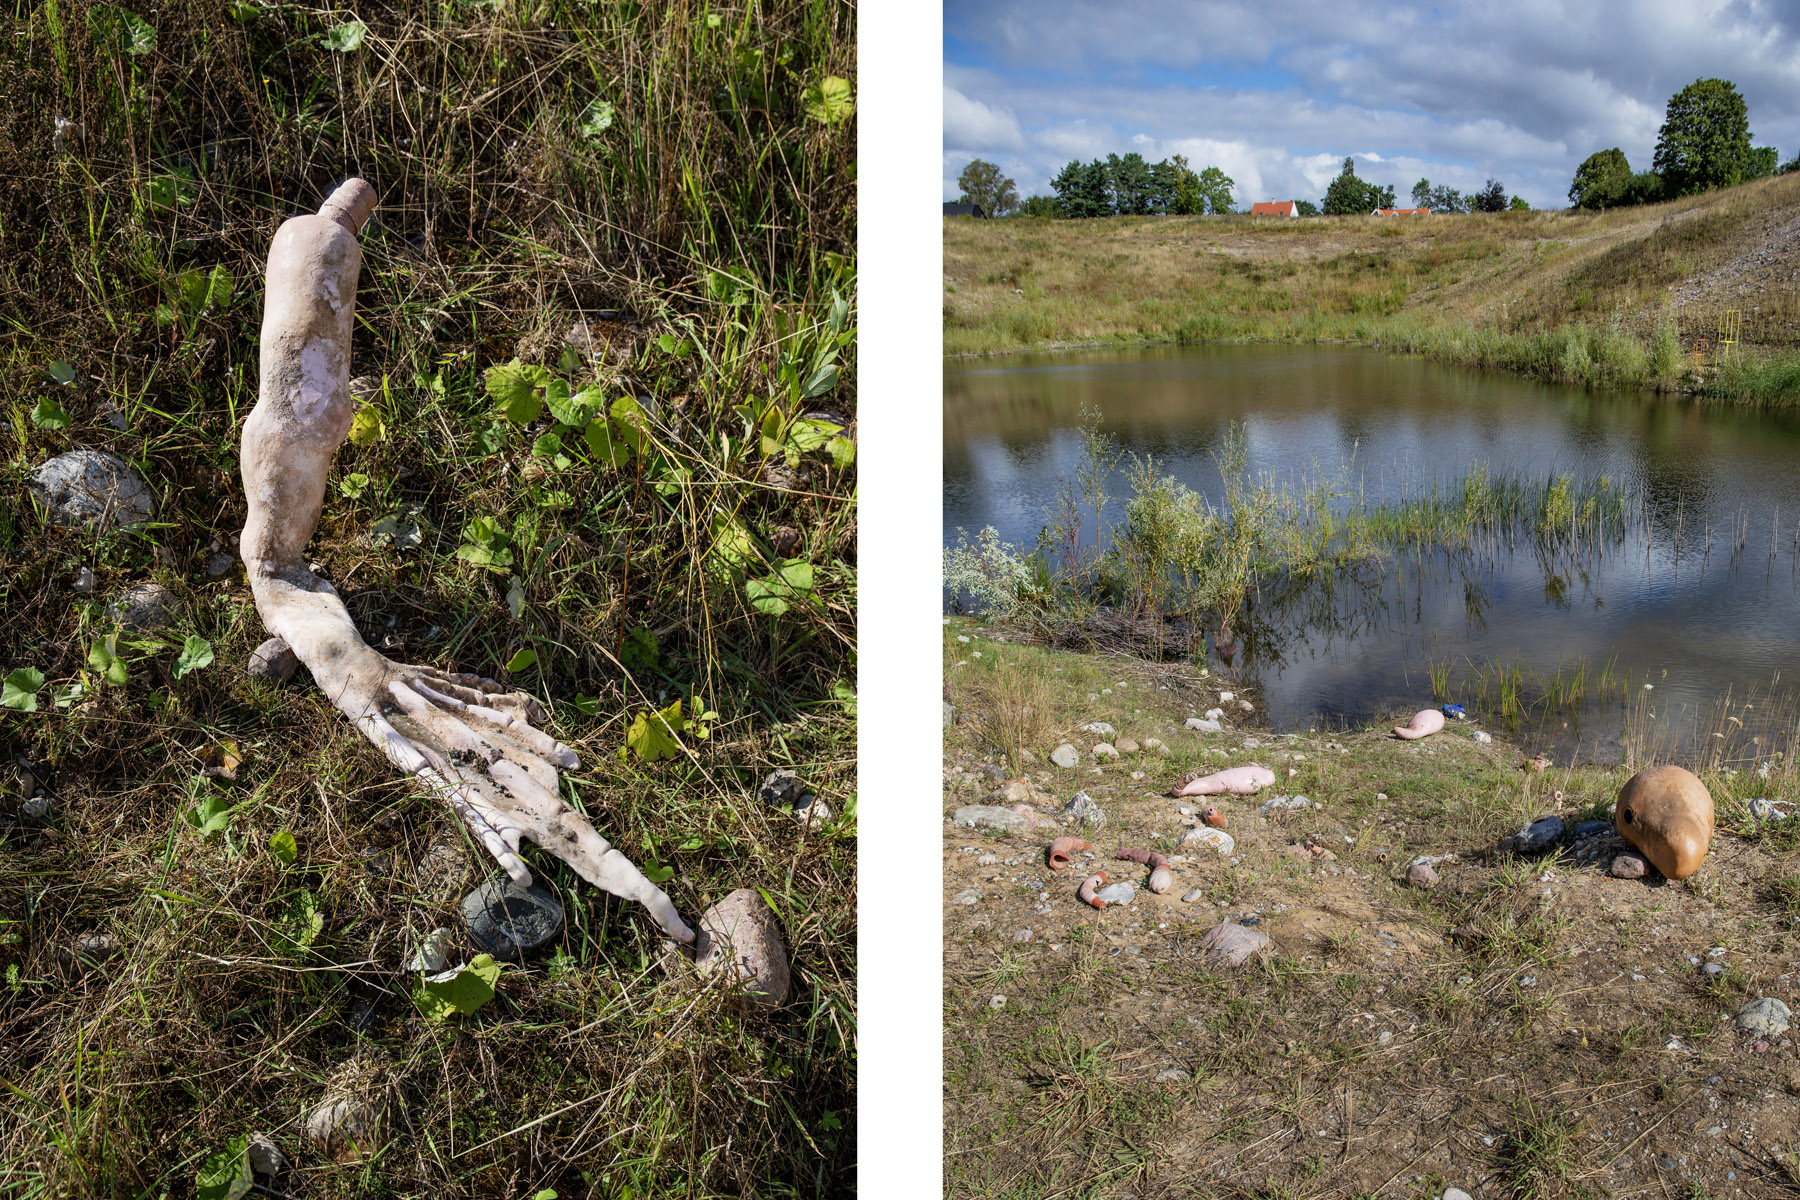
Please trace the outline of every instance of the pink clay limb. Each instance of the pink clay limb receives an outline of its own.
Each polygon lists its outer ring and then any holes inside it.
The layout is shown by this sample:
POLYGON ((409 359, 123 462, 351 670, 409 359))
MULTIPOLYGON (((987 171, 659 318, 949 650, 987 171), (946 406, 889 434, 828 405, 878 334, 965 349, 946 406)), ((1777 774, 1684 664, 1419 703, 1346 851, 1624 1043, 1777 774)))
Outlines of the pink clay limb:
POLYGON ((1427 709, 1416 712, 1408 725, 1403 727, 1395 726, 1392 732, 1401 739, 1414 740, 1426 737, 1442 730, 1445 725, 1445 718, 1441 711, 1434 709, 1427 709))
POLYGON ((1098 909, 1105 909, 1106 901, 1100 899, 1094 894, 1098 889, 1106 884, 1107 878, 1105 872, 1096 872, 1085 879, 1078 889, 1078 898, 1084 902, 1098 909))
POLYGON ((240 547, 259 614, 268 630, 291 648, 326 696, 388 760, 450 806, 513 879, 529 884, 532 875, 518 853, 523 840, 533 840, 596 886, 643 905, 665 933, 685 943, 696 937, 666 896, 560 797, 558 770, 578 767, 575 752, 531 724, 547 718, 535 699, 478 676, 392 662, 365 644, 334 587, 311 572, 304 553, 321 513, 331 459, 350 429, 357 402, 349 390, 349 362, 361 252, 356 236, 375 208, 375 191, 360 179, 341 184, 316 215, 289 219, 276 234, 268 258, 258 400, 244 427, 241 460, 247 512, 240 547))
POLYGON ((1079 837, 1064 836, 1054 839, 1047 850, 1047 864, 1051 870, 1060 871, 1066 869, 1070 864, 1071 857, 1074 853, 1091 849, 1091 846, 1079 837))
POLYGON ((1172 883, 1172 873, 1169 869, 1167 859, 1160 853, 1138 849, 1120 850, 1115 856, 1116 859, 1136 862, 1150 866, 1152 870, 1147 885, 1152 892, 1159 894, 1166 892, 1172 883))

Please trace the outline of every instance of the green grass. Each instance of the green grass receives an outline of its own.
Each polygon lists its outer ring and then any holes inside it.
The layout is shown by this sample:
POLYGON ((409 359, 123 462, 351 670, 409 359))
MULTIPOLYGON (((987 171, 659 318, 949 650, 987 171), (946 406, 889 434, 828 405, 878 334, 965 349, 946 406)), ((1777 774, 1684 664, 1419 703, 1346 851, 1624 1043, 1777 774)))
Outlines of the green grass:
POLYGON ((855 1139, 855 119, 820 88, 828 77, 854 79, 854 11, 821 1, 764 9, 455 1, 377 8, 355 50, 324 44, 349 10, 272 2, 165 7, 120 25, 106 5, 9 3, 0 65, 0 456, 0 666, 43 672, 37 712, 0 711, 6 751, 34 759, 58 798, 46 819, 23 818, 18 795, 0 796, 0 1040, 12 1048, 1 1068, 0 1193, 25 1197, 189 1196, 202 1160, 250 1129, 268 1129, 296 1167, 277 1185, 310 1196, 837 1195, 850 1187, 855 1139), (493 867, 447 811, 400 780, 301 676, 279 689, 246 678, 244 660, 263 636, 241 569, 206 574, 243 524, 236 446, 257 387, 262 263, 275 228, 351 173, 371 181, 382 200, 365 244, 353 361, 379 432, 338 452, 313 556, 337 585, 368 641, 392 657, 496 675, 538 696, 585 763, 567 791, 636 862, 671 868, 667 889, 689 920, 734 887, 761 887, 782 916, 796 976, 792 1002, 773 1017, 737 1016, 665 951, 641 917, 536 851, 527 856, 569 911, 557 958, 506 973, 490 1006, 444 1026, 418 1017, 401 962, 425 929, 461 925, 456 899, 493 867), (22 484, 40 462, 72 447, 104 448, 131 462, 157 496, 155 522, 103 535, 48 527, 22 484), (494 416, 487 372, 515 360, 624 404, 632 442, 615 460, 494 416), (355 1089, 384 1113, 358 1161, 335 1161, 301 1134, 300 1117, 328 1091, 355 1089), (631 721, 680 698, 719 713, 707 739, 673 762, 619 758, 631 721), (174 593, 174 625, 115 643, 127 681, 106 684, 91 651, 114 632, 105 601, 144 579, 174 593), (773 767, 793 768, 841 817, 812 836, 755 797, 773 767), (231 742, 243 760, 236 783, 201 777, 208 754, 231 742), (456 847, 450 883, 429 887, 420 866, 435 843, 456 847), (176 652, 194 635, 211 644, 214 664, 177 676, 176 652), (74 960, 75 939, 100 932, 118 949, 94 967, 74 960), (208 803, 229 826, 203 838, 188 816, 208 803), (277 831, 294 837, 292 864, 268 848, 277 831), (69 589, 81 567, 98 577, 94 594, 69 589), (53 146, 51 115, 76 122, 53 146))

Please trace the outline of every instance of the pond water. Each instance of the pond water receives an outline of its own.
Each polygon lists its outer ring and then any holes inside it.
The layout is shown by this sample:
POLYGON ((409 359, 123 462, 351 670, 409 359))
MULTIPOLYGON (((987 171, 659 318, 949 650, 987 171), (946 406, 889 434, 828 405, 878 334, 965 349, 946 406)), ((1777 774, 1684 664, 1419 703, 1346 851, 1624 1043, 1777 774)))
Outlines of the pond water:
MULTIPOLYGON (((992 524, 1005 540, 1030 548, 1082 456, 1081 410, 1093 407, 1126 452, 1159 458, 1163 471, 1219 503, 1223 490, 1216 458, 1231 422, 1245 426, 1250 471, 1341 476, 1370 499, 1391 499, 1429 479, 1453 480, 1477 464, 1534 477, 1608 475, 1641 498, 1623 541, 1555 562, 1528 548, 1416 552, 1344 569, 1309 585, 1254 595, 1237 669, 1253 676, 1277 729, 1343 726, 1432 706, 1431 667, 1448 668, 1454 698, 1471 703, 1485 677, 1489 726, 1500 723, 1498 668, 1517 669, 1525 697, 1541 700, 1555 674, 1587 661, 1587 700, 1575 707, 1531 704, 1508 733, 1559 761, 1618 761, 1627 735, 1644 751, 1719 753, 1748 764, 1789 745, 1800 703, 1781 671, 1800 664, 1800 419, 1714 408, 1651 394, 1585 391, 1348 347, 1214 345, 946 364, 944 541, 992 524)), ((1123 519, 1128 484, 1115 472, 1106 521, 1123 519)))

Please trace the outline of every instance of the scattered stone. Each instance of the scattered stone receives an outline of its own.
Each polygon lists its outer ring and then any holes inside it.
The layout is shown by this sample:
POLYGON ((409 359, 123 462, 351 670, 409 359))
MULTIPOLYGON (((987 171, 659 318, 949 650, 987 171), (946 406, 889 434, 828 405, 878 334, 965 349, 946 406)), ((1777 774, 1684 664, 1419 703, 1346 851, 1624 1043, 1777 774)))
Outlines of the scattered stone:
POLYGON ((464 897, 462 910, 472 940, 479 949, 502 961, 522 962, 527 954, 551 942, 560 934, 564 919, 563 907, 557 897, 540 883, 522 886, 507 875, 497 875, 464 897))
POLYGON ((1202 897, 1202 890, 1196 887, 1191 889, 1181 897, 1182 903, 1193 903, 1202 897))
POLYGON ((1113 744, 1120 754, 1135 753, 1139 751, 1139 745, 1134 739, 1127 737, 1122 737, 1115 740, 1113 744))
POLYGON ((1134 782, 1141 781, 1147 777, 1144 771, 1134 771, 1131 772, 1130 777, 1134 782))
POLYGON ((272 637, 257 646, 249 658, 247 669, 250 676, 268 683, 281 684, 291 679, 298 667, 299 661, 290 646, 281 637, 272 637))
POLYGON ((1117 761, 1120 755, 1116 747, 1109 743, 1103 742, 1092 747, 1092 754, 1095 761, 1117 761))
POLYGON ((1715 962, 1706 962, 1700 968, 1700 972, 1709 980, 1717 980, 1723 976, 1726 969, 1722 964, 1715 962))
POLYGON ((1491 735, 1484 731, 1477 730, 1473 734, 1473 740, 1479 744, 1488 744, 1492 743, 1493 739, 1491 735))
POLYGON ((1240 700, 1238 704, 1241 711, 1247 714, 1254 712, 1254 705, 1249 700, 1240 700))
POLYGON ((306 1135, 315 1141, 331 1146, 364 1140, 369 1136, 374 1124, 374 1114, 364 1102, 348 1097, 328 1098, 313 1109, 305 1118, 304 1125, 306 1135))
POLYGON ((436 974, 446 969, 450 952, 454 944, 454 932, 448 928, 440 927, 432 930, 421 939, 413 954, 404 966, 404 970, 429 974, 436 974))
POLYGON ((91 593, 97 589, 97 579, 94 573, 89 567, 83 566, 77 572, 71 582, 71 586, 74 591, 82 593, 91 593))
POLYGON ((1057 766, 1070 770, 1080 764, 1080 754, 1075 747, 1065 742, 1059 745, 1050 753, 1050 761, 1057 766))
POLYGON ((1034 935, 1032 930, 1027 927, 1016 930, 1011 939, 1016 943, 1026 943, 1031 941, 1034 935))
POLYGON ((1221 721, 1224 715, 1224 709, 1215 707, 1206 711, 1203 715, 1205 719, 1212 721, 1221 721))
POLYGON ((254 1173, 266 1176, 276 1176, 287 1166, 287 1162, 274 1141, 266 1132, 256 1131, 248 1136, 246 1150, 249 1163, 254 1173))
POLYGON ((976 861, 978 866, 990 866, 997 865, 1000 861, 998 856, 991 853, 979 855, 976 861))
POLYGON ((1098 735, 1103 739, 1111 739, 1116 732, 1115 727, 1105 722, 1093 722, 1083 727, 1084 731, 1098 735))
POLYGON ((1228 966, 1241 966, 1257 953, 1274 945, 1267 935, 1228 920, 1215 927, 1200 942, 1202 949, 1228 966))
POLYGON ((975 889, 966 889, 952 898, 951 903, 959 905, 973 905, 979 902, 981 896, 975 889))
POLYGON ((1222 691, 1219 695, 1220 704, 1228 703, 1235 699, 1235 693, 1228 691, 1222 691))
POLYGON ((1029 817, 1012 809, 989 805, 971 805, 958 808, 953 817, 953 823, 964 826, 1015 832, 1030 832, 1034 825, 1044 823, 1044 819, 1040 817, 1036 823, 1029 817))
POLYGON ((113 599, 108 608, 108 617, 113 623, 139 631, 150 632, 165 627, 174 619, 175 599, 172 593, 160 584, 148 582, 130 586, 113 599))
POLYGON ((1004 1008, 1007 1002, 1007 997, 1003 995, 993 995, 986 1004, 991 1011, 998 1011, 1004 1008))
POLYGON ((1639 771, 1622 787, 1616 808, 1617 830, 1669 879, 1678 880, 1694 874, 1704 862, 1714 829, 1714 805, 1701 780, 1681 767, 1666 765, 1639 771))
POLYGON ((1715 946, 1707 951, 1708 958, 1718 959, 1724 957, 1727 952, 1726 948, 1722 946, 1715 946))
POLYGON ((236 561, 235 557, 228 553, 220 552, 214 554, 209 557, 204 567, 204 572, 209 578, 216 579, 222 578, 230 573, 236 561))
POLYGON ((1753 818, 1765 822, 1777 822, 1790 820, 1792 801, 1772 801, 1761 797, 1748 800, 1749 811, 1753 818))
POLYGON ((1649 863, 1639 853, 1621 853, 1612 859, 1608 872, 1612 877, 1624 879, 1635 879, 1642 878, 1648 873, 1649 863))
POLYGON ((954 722, 954 713, 953 706, 947 701, 942 703, 942 724, 944 728, 950 727, 954 722))
POLYGON ((461 845, 447 841, 436 841, 429 846, 414 871, 415 882, 421 891, 435 902, 447 898, 460 887, 469 869, 468 859, 461 845))
POLYGON ((771 807, 783 808, 797 805, 805 792, 805 785, 797 775, 788 770, 776 770, 768 775, 760 786, 758 795, 759 801, 771 807))
POLYGON ((1516 833, 1503 841, 1502 848, 1521 855, 1532 856, 1549 852, 1562 838, 1565 831, 1564 823, 1560 817, 1552 815, 1538 818, 1526 824, 1516 833))
POLYGON ((1235 848, 1235 841, 1232 835, 1221 829, 1203 825, 1189 830, 1182 839, 1180 844, 1183 849, 1196 848, 1208 846, 1214 849, 1220 857, 1226 857, 1232 854, 1235 848))
POLYGON ((1159 1072, 1155 1078, 1157 1082, 1181 1082, 1190 1078, 1190 1072, 1180 1068, 1170 1068, 1159 1072))
POLYGON ((39 820, 47 816, 53 804, 50 795, 44 794, 25 799, 20 806, 21 815, 28 819, 39 820))
POLYGON ((46 461, 36 472, 28 485, 35 499, 45 507, 52 522, 61 527, 77 527, 93 522, 101 533, 116 525, 129 526, 151 520, 155 505, 149 488, 122 459, 110 453, 85 449, 71 451, 46 461))
POLYGON ((1108 885, 1096 893, 1097 898, 1110 905, 1130 903, 1134 899, 1136 891, 1135 885, 1128 881, 1119 881, 1108 885))
POLYGON ((1107 819, 1105 811, 1084 791, 1077 791, 1063 810, 1063 815, 1074 823, 1087 823, 1097 828, 1103 826, 1107 819))
POLYGON ((1222 733, 1222 726, 1219 721, 1195 718, 1188 718, 1185 723, 1185 727, 1204 733, 1222 733))
POLYGON ((1265 809, 1305 809, 1315 807, 1309 798, 1303 795, 1277 796, 1265 801, 1261 807, 1265 809))
POLYGON ((1788 1031, 1791 1011, 1785 1003, 1774 997, 1761 997, 1747 1003, 1740 1008, 1736 1016, 1736 1025, 1742 1031, 1767 1037, 1777 1037, 1788 1031))
POLYGON ((1451 1187, 1446 1189, 1442 1196, 1441 1200, 1473 1200, 1470 1194, 1459 1188, 1451 1187))
POLYGON ((1438 874, 1429 863, 1415 861, 1409 865, 1406 874, 1406 882, 1413 887, 1428 890, 1438 882, 1438 874))
POLYGON ((803 828, 809 831, 815 831, 827 825, 832 821, 834 814, 826 802, 809 794, 802 797, 803 803, 796 811, 796 817, 803 828))
POLYGON ((1571 828, 1569 833, 1572 838, 1584 838, 1608 834, 1613 830, 1612 823, 1604 820, 1586 820, 1578 823, 1571 828))
POLYGON ((1153 752, 1166 757, 1171 752, 1166 744, 1154 737, 1148 737, 1142 742, 1142 747, 1145 752, 1153 752))
POLYGON ((704 979, 720 973, 728 986, 742 985, 742 992, 734 991, 734 1004, 766 1011, 777 1009, 786 1002, 791 980, 787 951, 774 911, 755 889, 739 888, 702 913, 695 945, 697 970, 704 979))

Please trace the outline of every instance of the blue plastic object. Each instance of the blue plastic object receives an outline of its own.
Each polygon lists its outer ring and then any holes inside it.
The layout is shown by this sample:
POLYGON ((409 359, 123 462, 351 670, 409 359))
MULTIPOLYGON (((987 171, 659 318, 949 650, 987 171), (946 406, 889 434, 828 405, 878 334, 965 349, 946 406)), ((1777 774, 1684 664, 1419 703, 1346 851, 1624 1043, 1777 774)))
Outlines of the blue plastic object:
POLYGON ((1441 710, 1446 717, 1456 720, 1462 720, 1466 719, 1466 713, 1463 707, 1459 704, 1449 704, 1444 706, 1441 710))

